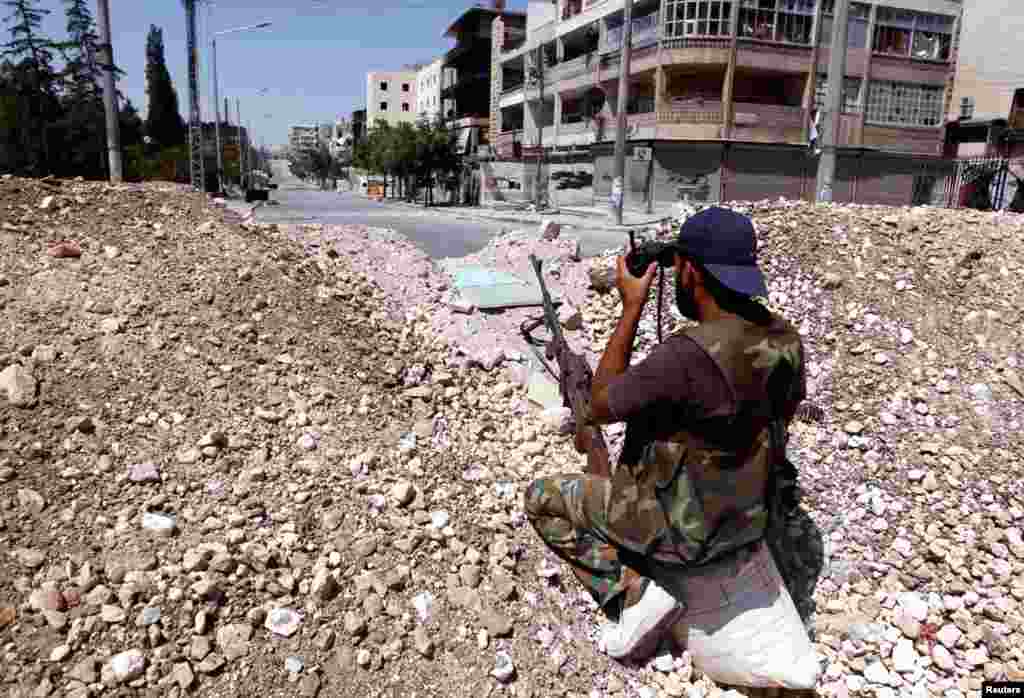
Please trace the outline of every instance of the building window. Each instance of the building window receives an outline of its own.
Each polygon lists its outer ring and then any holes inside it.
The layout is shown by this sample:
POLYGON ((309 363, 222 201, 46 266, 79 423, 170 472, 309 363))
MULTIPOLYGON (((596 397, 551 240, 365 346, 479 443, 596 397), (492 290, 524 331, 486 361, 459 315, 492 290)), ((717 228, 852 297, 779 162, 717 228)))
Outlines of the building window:
POLYGON ((383 91, 387 91, 388 87, 388 85, 387 81, 381 81, 380 84, 380 90, 383 91))
POLYGON ((404 112, 408 112, 409 110, 409 104, 403 102, 402 105, 402 111, 404 112))
POLYGON ((405 92, 409 92, 409 84, 407 83, 403 83, 402 86, 402 91, 405 92))
POLYGON ((878 7, 873 47, 875 52, 888 55, 907 56, 919 59, 948 61, 952 44, 953 16, 930 14, 884 7, 878 7))
POLYGON ((964 97, 961 99, 960 110, 960 119, 972 119, 974 112, 974 99, 971 97, 964 97))
MULTIPOLYGON (((861 113, 860 94, 861 82, 859 78, 848 78, 844 79, 842 112, 847 113, 861 113)), ((815 95, 815 109, 822 110, 827 109, 828 91, 828 79, 826 74, 818 74, 815 95)))
POLYGON ((810 44, 815 10, 815 0, 742 0, 739 19, 739 36, 760 40, 805 45, 810 44))
POLYGON ((387 111, 388 107, 388 103, 386 102, 381 102, 380 105, 380 110, 383 111, 387 111))
POLYGON ((872 81, 869 85, 869 90, 865 122, 883 125, 936 127, 941 125, 943 109, 944 88, 940 86, 921 85, 888 81, 872 81))
MULTIPOLYGON (((847 47, 854 49, 866 49, 868 29, 870 17, 870 5, 858 2, 852 2, 849 7, 848 24, 847 47)), ((821 46, 830 46, 832 39, 832 30, 834 18, 834 0, 823 0, 820 42, 821 46)))
POLYGON ((668 38, 691 36, 728 36, 730 31, 730 21, 733 2, 720 0, 667 0, 666 9, 665 34, 668 38))

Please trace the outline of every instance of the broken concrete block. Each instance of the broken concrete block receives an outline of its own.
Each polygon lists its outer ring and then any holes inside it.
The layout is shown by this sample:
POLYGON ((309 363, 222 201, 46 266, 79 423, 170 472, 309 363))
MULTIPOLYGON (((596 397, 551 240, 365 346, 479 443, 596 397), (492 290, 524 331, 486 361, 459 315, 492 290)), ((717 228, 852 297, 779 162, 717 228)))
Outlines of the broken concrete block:
POLYGON ((560 233, 561 228, 560 224, 554 222, 549 220, 542 220, 539 229, 539 237, 544 240, 549 241, 557 239, 560 233))
POLYGON ((582 327, 583 321, 581 311, 568 303, 564 303, 559 306, 557 313, 559 322, 565 330, 573 331, 578 330, 582 327))

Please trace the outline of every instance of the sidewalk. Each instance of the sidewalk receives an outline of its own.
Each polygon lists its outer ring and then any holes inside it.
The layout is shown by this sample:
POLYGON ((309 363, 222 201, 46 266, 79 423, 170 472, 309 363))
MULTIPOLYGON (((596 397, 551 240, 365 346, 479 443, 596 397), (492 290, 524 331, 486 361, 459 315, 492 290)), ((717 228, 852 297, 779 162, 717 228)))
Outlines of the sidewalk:
MULTIPOLYGON (((484 220, 531 225, 538 225, 543 221, 552 221, 561 225, 565 228, 581 228, 626 234, 629 230, 652 226, 664 219, 674 217, 675 213, 672 208, 662 207, 650 214, 641 211, 627 210, 623 211, 623 225, 617 225, 613 222, 608 207, 565 207, 540 212, 532 211, 524 206, 509 204, 500 204, 496 206, 439 206, 428 209, 433 213, 442 213, 469 220, 484 220)), ((424 210, 421 204, 412 204, 399 200, 385 200, 381 204, 414 207, 424 210)))

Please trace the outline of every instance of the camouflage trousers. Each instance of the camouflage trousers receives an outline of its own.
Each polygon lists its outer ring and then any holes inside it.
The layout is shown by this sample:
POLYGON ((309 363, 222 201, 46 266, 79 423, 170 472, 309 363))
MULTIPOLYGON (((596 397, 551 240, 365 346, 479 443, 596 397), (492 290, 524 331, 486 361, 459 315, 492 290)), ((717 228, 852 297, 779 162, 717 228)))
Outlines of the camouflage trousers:
POLYGON ((621 613, 624 594, 637 579, 643 575, 644 559, 622 545, 630 539, 632 531, 622 530, 622 523, 609 516, 613 493, 613 481, 605 478, 578 474, 555 476, 534 481, 528 488, 524 497, 525 511, 533 527, 549 549, 570 565, 575 575, 600 606, 614 619, 621 613))

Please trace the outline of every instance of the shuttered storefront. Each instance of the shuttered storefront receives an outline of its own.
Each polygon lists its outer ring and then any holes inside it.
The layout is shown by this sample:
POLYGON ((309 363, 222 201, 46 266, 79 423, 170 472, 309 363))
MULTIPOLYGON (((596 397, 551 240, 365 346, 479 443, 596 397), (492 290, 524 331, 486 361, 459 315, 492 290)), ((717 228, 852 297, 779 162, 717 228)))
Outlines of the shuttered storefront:
POLYGON ((748 201, 779 198, 800 199, 810 196, 817 161, 809 157, 805 149, 775 147, 770 149, 732 145, 726 148, 723 166, 723 200, 728 201, 748 201))
POLYGON ((856 199, 856 203, 896 206, 906 206, 911 204, 913 196, 915 176, 921 172, 921 164, 910 157, 889 156, 882 154, 867 152, 860 160, 858 171, 856 199))
POLYGON ((699 144, 675 142, 657 142, 654 149, 654 172, 655 200, 657 204, 682 200, 681 194, 689 194, 691 200, 703 202, 718 202, 720 192, 720 172, 723 147, 719 144, 699 144))

